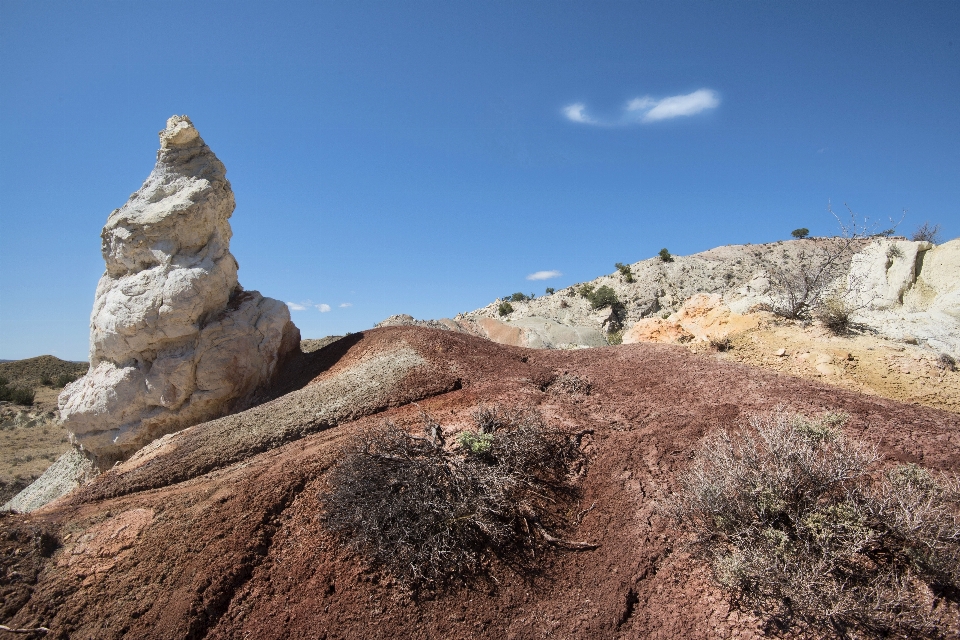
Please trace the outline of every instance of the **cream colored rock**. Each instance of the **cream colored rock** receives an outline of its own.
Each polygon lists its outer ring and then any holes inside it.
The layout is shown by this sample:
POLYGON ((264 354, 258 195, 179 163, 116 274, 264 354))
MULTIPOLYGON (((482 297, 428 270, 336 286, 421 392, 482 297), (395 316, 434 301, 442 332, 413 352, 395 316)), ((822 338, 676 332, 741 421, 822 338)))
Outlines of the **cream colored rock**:
POLYGON ((236 205, 223 165, 206 145, 187 116, 173 116, 160 134, 161 145, 154 170, 125 205, 111 213, 101 235, 106 270, 98 285, 91 320, 90 372, 64 389, 59 400, 62 420, 76 443, 91 454, 102 467, 125 458, 155 438, 229 412, 241 406, 257 388, 270 382, 283 358, 298 349, 299 335, 285 304, 242 289, 237 280, 238 264, 228 250, 232 231, 228 221, 236 205))
POLYGON ((860 301, 863 307, 854 314, 854 321, 873 328, 887 338, 924 346, 960 359, 960 238, 949 242, 936 246, 923 242, 878 240, 855 257, 848 280, 850 288, 860 291, 860 301))
POLYGON ((665 319, 657 318, 640 320, 625 332, 623 338, 623 343, 656 342, 672 343, 695 342, 707 342, 726 339, 734 335, 760 326, 762 319, 758 314, 734 314, 718 294, 696 294, 685 303, 678 312, 665 319))
POLYGON ((589 327, 565 325, 550 319, 533 316, 527 316, 506 322, 491 318, 481 318, 475 321, 480 333, 489 339, 498 343, 531 348, 558 348, 562 349, 605 346, 607 342, 600 331, 589 327))
POLYGON ((930 250, 932 246, 930 242, 918 242, 880 238, 852 257, 849 275, 847 279, 853 303, 857 306, 867 306, 874 310, 891 309, 902 303, 904 295, 913 285, 916 278, 917 255, 930 250))

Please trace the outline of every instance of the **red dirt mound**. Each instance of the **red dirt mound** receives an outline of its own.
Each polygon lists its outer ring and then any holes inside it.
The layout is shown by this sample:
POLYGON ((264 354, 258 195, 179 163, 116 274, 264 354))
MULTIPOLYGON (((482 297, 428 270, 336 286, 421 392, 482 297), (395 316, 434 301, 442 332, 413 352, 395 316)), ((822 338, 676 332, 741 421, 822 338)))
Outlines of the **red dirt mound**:
POLYGON ((781 404, 808 414, 837 409, 851 414, 847 435, 876 443, 887 459, 918 462, 935 469, 960 469, 960 422, 956 414, 885 400, 690 353, 680 347, 644 344, 575 351, 544 351, 507 347, 464 335, 422 328, 394 327, 370 331, 310 354, 290 368, 285 395, 243 413, 200 425, 163 440, 78 492, 33 514, 0 516, 2 564, 0 620, 12 627, 48 627, 50 638, 703 638, 760 636, 758 622, 733 610, 699 565, 684 552, 681 538, 654 514, 654 500, 672 489, 704 433, 781 404), (575 430, 594 429, 583 441, 590 461, 570 538, 599 543, 597 550, 549 554, 540 575, 524 578, 503 567, 495 568, 496 585, 419 599, 336 544, 318 522, 325 477, 343 440, 386 419, 413 427, 422 408, 447 427, 467 427, 472 409, 480 402, 537 406, 552 424, 575 430))

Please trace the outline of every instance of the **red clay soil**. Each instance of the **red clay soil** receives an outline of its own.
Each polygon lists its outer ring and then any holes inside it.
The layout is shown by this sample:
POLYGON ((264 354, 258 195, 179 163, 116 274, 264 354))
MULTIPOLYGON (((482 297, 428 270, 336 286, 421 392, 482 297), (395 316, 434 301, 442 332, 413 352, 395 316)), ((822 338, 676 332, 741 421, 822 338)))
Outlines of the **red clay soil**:
POLYGON ((94 484, 32 515, 0 515, 0 622, 15 628, 49 627, 48 638, 701 638, 762 636, 761 625, 750 616, 733 610, 724 595, 711 584, 708 571, 684 551, 683 536, 654 513, 655 500, 672 489, 704 434, 781 404, 808 415, 835 409, 851 414, 847 435, 875 443, 888 460, 917 462, 935 469, 960 470, 960 419, 956 414, 872 397, 688 352, 681 347, 643 344, 574 351, 531 350, 504 346, 466 335, 421 328, 393 327, 371 331, 304 357, 290 369, 285 395, 244 413, 294 426, 249 433, 243 442, 218 449, 215 437, 228 423, 217 421, 194 427, 173 444, 101 476, 94 484), (553 424, 574 430, 594 429, 583 441, 591 463, 582 483, 582 500, 570 510, 580 521, 565 537, 600 544, 596 551, 558 551, 545 557, 542 574, 524 577, 494 566, 495 585, 418 598, 338 545, 319 522, 324 476, 344 439, 387 420, 415 427, 421 407, 449 428, 470 425, 470 413, 479 402, 537 406, 553 424), (380 353, 391 353, 400 343, 426 360, 363 405, 363 416, 312 422, 301 418, 317 407, 303 407, 306 391, 380 353), (571 375, 589 383, 589 395, 568 384, 571 375))

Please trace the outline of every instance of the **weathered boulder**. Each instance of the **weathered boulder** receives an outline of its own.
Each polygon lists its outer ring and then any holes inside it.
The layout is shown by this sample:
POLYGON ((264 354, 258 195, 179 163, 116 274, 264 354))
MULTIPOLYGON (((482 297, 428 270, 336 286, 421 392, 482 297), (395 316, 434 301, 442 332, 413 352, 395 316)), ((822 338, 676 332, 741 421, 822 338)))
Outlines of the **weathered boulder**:
POLYGON ((86 376, 67 386, 58 399, 63 422, 76 443, 92 455, 101 468, 125 458, 155 438, 236 410, 275 375, 279 362, 299 348, 299 331, 291 321, 286 304, 243 289, 237 281, 238 264, 228 249, 232 233, 228 220, 236 205, 224 166, 209 148, 186 116, 173 116, 160 134, 161 145, 154 170, 123 207, 111 212, 101 236, 106 269, 98 285, 91 318, 90 369, 86 376))

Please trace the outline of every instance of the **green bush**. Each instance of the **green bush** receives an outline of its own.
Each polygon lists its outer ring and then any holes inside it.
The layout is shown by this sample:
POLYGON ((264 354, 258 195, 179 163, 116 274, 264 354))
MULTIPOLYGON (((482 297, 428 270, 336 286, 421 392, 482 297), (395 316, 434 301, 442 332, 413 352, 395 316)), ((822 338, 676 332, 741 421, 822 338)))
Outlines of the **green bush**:
POLYGON ((53 386, 53 381, 50 377, 49 375, 45 374, 41 377, 40 382, 40 384, 44 386, 53 386))
POLYGON ((534 294, 526 295, 520 292, 516 292, 509 296, 508 300, 512 302, 525 302, 534 299, 534 294))
POLYGON ((578 294, 590 302, 592 308, 597 309, 607 307, 611 307, 615 309, 622 308, 622 304, 617 297, 615 291, 607 285, 603 285, 597 288, 590 284, 584 284, 579 287, 578 294))
POLYGON ((499 304, 498 309, 498 314, 501 316, 505 316, 513 312, 514 310, 513 306, 508 301, 504 301, 499 304))
POLYGON ((442 427, 424 414, 424 435, 412 434, 389 423, 378 429, 360 433, 347 444, 328 476, 328 488, 321 496, 323 507, 322 522, 341 542, 392 574, 400 582, 411 588, 440 589, 491 575, 494 560, 524 573, 535 568, 548 547, 593 548, 590 544, 564 541, 549 532, 566 527, 576 493, 575 477, 586 461, 579 447, 579 438, 548 427, 536 411, 493 409, 475 413, 476 430, 459 436, 460 449, 445 447, 442 427))
POLYGON ((682 489, 674 495, 668 511, 693 534, 694 549, 712 565, 715 580, 731 593, 733 605, 766 618, 770 630, 807 637, 941 637, 956 609, 960 587, 960 484, 955 477, 937 476, 915 465, 901 465, 880 473, 875 467, 880 458, 872 447, 845 439, 841 430, 846 416, 832 413, 813 420, 779 410, 768 416, 755 418, 739 434, 721 430, 707 437, 696 456, 691 470, 681 480, 682 489))
POLYGON ((17 387, 8 387, 9 382, 4 378, 0 378, 3 381, 0 384, 0 401, 9 401, 15 404, 28 406, 33 404, 35 397, 35 391, 32 389, 17 387))
POLYGON ((70 374, 62 373, 57 378, 54 385, 58 388, 62 388, 78 379, 78 377, 70 374))
POLYGON ((545 294, 547 295, 551 295, 555 293, 555 289, 552 287, 547 287, 545 290, 545 294))
POLYGON ((809 229, 805 228, 799 228, 792 231, 791 234, 794 238, 799 239, 806 238, 809 234, 809 229))
POLYGON ((469 454, 479 456, 489 454, 493 441, 493 433, 480 433, 472 431, 464 431, 458 436, 457 440, 460 446, 469 454))
POLYGON ((592 308, 599 309, 606 307, 610 307, 614 308, 622 306, 613 289, 605 284, 593 291, 588 297, 592 308))
POLYGON ((631 265, 626 265, 622 263, 618 262, 615 265, 615 266, 623 278, 626 283, 632 283, 636 281, 632 273, 631 265))
POLYGON ((675 261, 673 257, 670 253, 667 248, 662 248, 658 255, 661 261, 666 263, 675 261))

